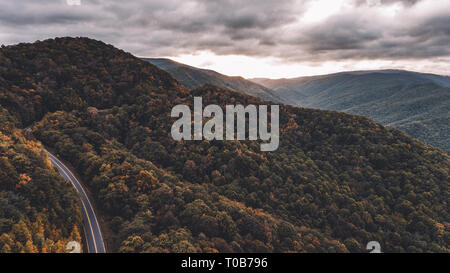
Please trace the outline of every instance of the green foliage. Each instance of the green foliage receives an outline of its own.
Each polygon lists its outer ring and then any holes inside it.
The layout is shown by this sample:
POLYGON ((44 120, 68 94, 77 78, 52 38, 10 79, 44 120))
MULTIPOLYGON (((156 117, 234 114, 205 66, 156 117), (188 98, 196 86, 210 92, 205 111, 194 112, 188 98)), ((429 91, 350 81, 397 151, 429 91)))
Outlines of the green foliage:
POLYGON ((398 128, 409 135, 450 153, 450 144, 449 140, 450 130, 450 116, 449 112, 450 104, 450 77, 396 70, 386 70, 384 71, 348 72, 319 76, 277 80, 263 79, 254 79, 254 81, 275 90, 278 95, 292 104, 307 107, 339 111, 366 116, 387 126, 398 128))
POLYGON ((66 245, 69 241, 74 240, 81 242, 79 231, 81 227, 81 215, 78 205, 76 195, 71 186, 62 179, 56 171, 49 165, 50 163, 40 144, 34 141, 26 139, 15 127, 17 123, 13 117, 9 116, 6 110, 0 107, 0 119, 4 122, 0 131, 0 253, 21 252, 33 253, 38 252, 65 252, 66 245))
POLYGON ((289 102, 280 97, 277 93, 270 89, 241 77, 230 77, 211 70, 197 68, 183 64, 167 59, 143 58, 143 60, 155 65, 167 72, 184 86, 189 89, 194 89, 202 86, 206 84, 209 84, 226 89, 261 98, 265 100, 282 103, 286 103, 289 102))

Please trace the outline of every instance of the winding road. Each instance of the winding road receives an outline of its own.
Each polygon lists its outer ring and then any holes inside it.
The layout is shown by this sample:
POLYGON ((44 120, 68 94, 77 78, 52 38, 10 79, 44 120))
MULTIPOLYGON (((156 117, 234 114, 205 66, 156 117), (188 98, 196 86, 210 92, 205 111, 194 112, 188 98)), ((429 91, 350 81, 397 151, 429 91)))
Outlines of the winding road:
POLYGON ((106 252, 101 232, 98 221, 92 206, 81 184, 75 177, 69 169, 52 154, 46 150, 45 150, 50 159, 52 165, 56 167, 61 175, 66 181, 70 181, 75 188, 79 194, 80 198, 81 209, 84 221, 84 228, 86 236, 87 246, 89 253, 106 253, 106 252))

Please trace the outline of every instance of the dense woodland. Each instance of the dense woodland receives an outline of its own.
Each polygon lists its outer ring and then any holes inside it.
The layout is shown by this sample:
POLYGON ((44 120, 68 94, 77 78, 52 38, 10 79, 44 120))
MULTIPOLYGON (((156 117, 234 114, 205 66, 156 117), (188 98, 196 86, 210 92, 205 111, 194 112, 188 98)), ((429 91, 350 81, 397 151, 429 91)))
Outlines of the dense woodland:
POLYGON ((274 102, 288 104, 291 100, 285 100, 278 95, 275 91, 253 82, 238 76, 233 76, 233 77, 224 75, 212 70, 197 68, 173 61, 169 59, 157 58, 143 58, 142 60, 149 62, 155 65, 168 73, 186 88, 191 89, 198 88, 206 84, 210 84, 219 87, 267 100, 274 102))
POLYGON ((386 126, 394 127, 421 141, 441 149, 445 152, 450 153, 450 77, 398 70, 377 70, 375 71, 367 71, 345 72, 326 75, 275 80, 267 79, 254 79, 254 81, 274 89, 277 94, 293 105, 329 110, 334 110, 353 114, 366 116, 386 126))
POLYGON ((29 140, 23 136, 22 132, 16 128, 18 122, 4 108, 0 107, 0 253, 20 252, 29 253, 40 252, 44 253, 59 252, 67 252, 66 246, 69 241, 77 241, 81 243, 82 223, 81 216, 76 195, 70 184, 66 183, 52 167, 39 142, 29 140))
MULTIPOLYGON (((207 85, 191 91, 185 89, 167 73, 122 51, 98 41, 82 38, 59 38, 42 42, 4 47, 0 50, 0 103, 13 117, 6 115, 2 119, 12 120, 9 131, 32 124, 34 137, 75 167, 87 188, 92 192, 100 214, 107 222, 103 229, 109 251, 120 252, 365 252, 366 243, 373 240, 379 241, 384 252, 450 252, 449 213, 448 208, 450 159, 446 153, 417 141, 394 129, 388 129, 366 118, 342 113, 280 106, 280 148, 274 152, 260 152, 260 143, 247 141, 174 141, 169 134, 174 119, 169 116, 173 105, 182 103, 192 105, 194 96, 203 96, 203 104, 271 104, 253 97, 207 85)), ((63 198, 64 194, 52 193, 53 199, 63 198)), ((1 178, 2 186, 17 182, 18 177, 8 184, 1 178)), ((12 189, 14 195, 22 194, 18 189, 12 189)), ((47 164, 43 155, 40 165, 47 164)), ((26 204, 25 200, 19 199, 18 204, 26 204)), ((61 210, 58 215, 68 215, 61 210)), ((17 150, 23 156, 27 152, 17 150)))

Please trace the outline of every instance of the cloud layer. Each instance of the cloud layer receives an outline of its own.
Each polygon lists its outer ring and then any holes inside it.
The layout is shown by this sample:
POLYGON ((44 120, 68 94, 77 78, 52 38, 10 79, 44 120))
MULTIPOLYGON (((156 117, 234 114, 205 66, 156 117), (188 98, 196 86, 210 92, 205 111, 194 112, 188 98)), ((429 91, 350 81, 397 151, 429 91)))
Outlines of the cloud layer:
POLYGON ((153 0, 149 1, 95 0, 81 0, 81 6, 68 6, 65 0, 36 0, 0 1, 0 44, 10 44, 40 40, 57 36, 86 36, 108 42, 140 56, 176 56, 207 51, 217 55, 242 55, 258 58, 272 57, 284 63, 339 61, 381 60, 402 61, 447 61, 450 55, 450 0, 328 0, 308 0, 304 1, 292 0, 277 1, 269 0, 153 0))

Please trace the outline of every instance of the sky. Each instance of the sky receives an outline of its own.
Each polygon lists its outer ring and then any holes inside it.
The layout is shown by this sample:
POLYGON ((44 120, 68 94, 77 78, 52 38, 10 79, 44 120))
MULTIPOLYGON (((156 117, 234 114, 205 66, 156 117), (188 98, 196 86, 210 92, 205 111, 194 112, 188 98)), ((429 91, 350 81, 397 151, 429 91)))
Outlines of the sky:
POLYGON ((450 0, 229 0, 60 0, 0 0, 0 44, 7 45, 66 36, 81 36, 101 40, 140 57, 165 57, 197 67, 212 69, 227 75, 247 77, 288 78, 355 70, 390 69, 401 69, 445 75, 450 75, 450 0))

